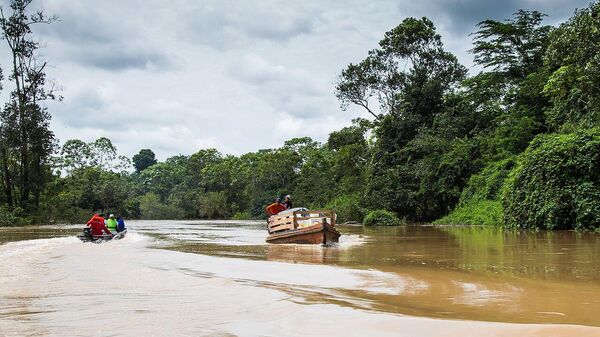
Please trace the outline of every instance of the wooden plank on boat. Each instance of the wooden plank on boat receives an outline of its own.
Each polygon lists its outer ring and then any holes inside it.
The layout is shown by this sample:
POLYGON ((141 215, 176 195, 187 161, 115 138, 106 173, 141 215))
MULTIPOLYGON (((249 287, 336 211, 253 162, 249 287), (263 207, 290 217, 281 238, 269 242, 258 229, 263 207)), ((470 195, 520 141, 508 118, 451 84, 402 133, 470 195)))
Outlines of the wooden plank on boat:
POLYGON ((273 226, 269 226, 271 232, 276 232, 283 231, 287 230, 294 229, 294 225, 293 223, 291 224, 281 224, 273 226))
POLYGON ((296 228, 293 213, 292 214, 280 216, 276 215, 271 216, 269 223, 269 228, 270 232, 275 232, 287 230, 296 228))

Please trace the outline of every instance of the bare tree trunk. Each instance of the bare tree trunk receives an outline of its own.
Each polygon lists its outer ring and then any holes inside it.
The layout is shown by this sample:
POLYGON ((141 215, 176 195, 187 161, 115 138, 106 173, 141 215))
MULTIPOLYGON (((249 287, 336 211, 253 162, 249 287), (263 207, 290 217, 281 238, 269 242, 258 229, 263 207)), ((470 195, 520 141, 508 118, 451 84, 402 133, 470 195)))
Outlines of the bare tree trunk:
POLYGON ((13 51, 13 65, 18 105, 19 134, 20 160, 20 206, 25 206, 29 197, 29 168, 28 145, 25 110, 25 99, 23 91, 22 73, 24 69, 20 60, 18 68, 17 63, 17 58, 16 51, 13 51))
POLYGON ((6 149, 4 145, 0 146, 0 158, 2 162, 3 182, 5 195, 8 206, 12 209, 14 206, 12 190, 12 185, 11 181, 10 172, 8 168, 8 157, 6 149))
POLYGON ((29 198, 30 192, 29 159, 28 146, 27 131, 24 125, 22 123, 21 128, 21 135, 20 154, 21 164, 20 162, 21 170, 21 192, 20 196, 21 202, 21 207, 26 206, 29 198))

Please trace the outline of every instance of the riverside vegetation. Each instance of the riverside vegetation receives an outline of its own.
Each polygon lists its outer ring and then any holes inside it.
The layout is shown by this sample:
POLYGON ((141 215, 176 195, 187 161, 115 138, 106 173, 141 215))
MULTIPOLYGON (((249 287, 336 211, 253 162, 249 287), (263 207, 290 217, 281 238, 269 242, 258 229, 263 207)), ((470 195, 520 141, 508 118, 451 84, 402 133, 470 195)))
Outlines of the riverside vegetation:
POLYGON ((13 57, 6 83, 13 89, 0 115, 0 170, 2 187, 0 225, 34 223, 81 222, 96 210, 110 211, 131 218, 162 219, 199 218, 223 218, 246 219, 263 217, 263 206, 279 195, 293 194, 295 206, 336 208, 341 221, 351 220, 395 224, 405 221, 433 221, 438 224, 479 224, 533 229, 600 228, 600 16, 600 2, 594 2, 557 27, 545 25, 543 13, 519 10, 505 21, 486 20, 479 23, 472 34, 474 62, 482 71, 471 75, 443 45, 433 23, 426 18, 407 18, 383 36, 378 48, 367 52, 362 62, 349 64, 341 73, 335 90, 343 109, 353 105, 361 107, 370 118, 353 120, 352 125, 331 133, 324 144, 307 137, 288 140, 281 147, 234 156, 207 149, 157 162, 151 149, 143 149, 130 160, 120 155, 107 137, 89 143, 69 139, 60 148, 49 126, 50 114, 43 105, 43 100, 60 99, 45 79, 45 66, 37 52, 39 46, 30 27, 55 21, 43 13, 27 14, 31 0, 12 0, 10 13, 3 13, 0 23, 5 44, 13 57))

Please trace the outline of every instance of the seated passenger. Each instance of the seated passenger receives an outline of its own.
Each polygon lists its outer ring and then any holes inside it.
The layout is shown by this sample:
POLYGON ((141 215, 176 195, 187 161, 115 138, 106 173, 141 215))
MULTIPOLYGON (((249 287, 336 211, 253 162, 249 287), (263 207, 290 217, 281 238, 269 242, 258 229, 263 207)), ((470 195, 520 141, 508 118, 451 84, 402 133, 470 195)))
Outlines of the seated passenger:
POLYGON ((124 221, 122 217, 117 217, 117 231, 120 232, 124 231, 125 229, 125 225, 124 221))
POLYGON ((266 211, 269 217, 270 216, 277 214, 282 211, 286 209, 285 207, 286 206, 281 203, 281 199, 279 198, 277 198, 274 203, 271 204, 266 207, 266 211))
POLYGON ((103 224, 105 224, 105 220, 104 217, 103 217, 97 213, 95 213, 90 219, 86 224, 89 226, 93 221, 97 221, 103 224))
POLYGON ((106 227, 110 230, 117 232, 117 230, 118 224, 116 219, 115 218, 114 214, 110 214, 108 219, 106 222, 106 227))
POLYGON ((113 235, 104 223, 104 218, 98 215, 99 214, 94 214, 94 216, 87 222, 87 226, 91 228, 91 233, 92 237, 99 237, 104 235, 104 233, 108 234, 109 235, 113 235))

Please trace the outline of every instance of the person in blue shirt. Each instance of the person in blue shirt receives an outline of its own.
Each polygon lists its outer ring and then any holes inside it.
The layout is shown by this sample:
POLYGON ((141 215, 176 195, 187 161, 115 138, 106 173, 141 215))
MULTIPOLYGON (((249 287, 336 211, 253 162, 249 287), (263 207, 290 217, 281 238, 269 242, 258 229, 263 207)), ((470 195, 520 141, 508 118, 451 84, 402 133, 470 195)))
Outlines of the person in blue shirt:
POLYGON ((117 232, 121 232, 125 230, 125 225, 124 221, 122 217, 117 217, 117 232))

